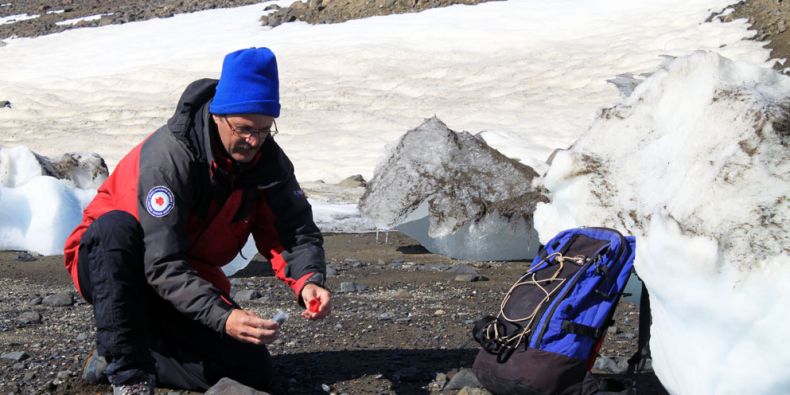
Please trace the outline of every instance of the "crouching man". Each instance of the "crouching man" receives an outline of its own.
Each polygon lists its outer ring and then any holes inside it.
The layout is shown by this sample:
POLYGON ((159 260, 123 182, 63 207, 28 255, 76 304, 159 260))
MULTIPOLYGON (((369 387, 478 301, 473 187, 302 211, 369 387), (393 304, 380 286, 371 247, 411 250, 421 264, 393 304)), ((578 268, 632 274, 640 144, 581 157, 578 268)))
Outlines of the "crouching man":
POLYGON ((267 389, 273 371, 266 345, 278 338, 278 323, 241 309, 230 297, 230 283, 220 267, 230 262, 252 234, 259 252, 269 260, 277 276, 293 290, 300 306, 318 306, 301 313, 309 320, 324 318, 330 313, 330 293, 324 287, 325 263, 322 237, 313 220, 311 208, 294 175, 293 165, 273 138, 277 131, 275 120, 280 114, 278 69, 274 55, 268 48, 249 48, 228 54, 224 60, 220 80, 203 79, 194 82, 185 89, 171 119, 123 157, 84 212, 83 221, 70 235, 65 246, 65 264, 79 293, 94 307, 97 351, 87 360, 84 375, 91 384, 108 379, 116 394, 152 394, 157 383, 167 387, 204 391, 225 376, 255 388, 267 389), (106 370, 99 367, 106 360, 106 370))

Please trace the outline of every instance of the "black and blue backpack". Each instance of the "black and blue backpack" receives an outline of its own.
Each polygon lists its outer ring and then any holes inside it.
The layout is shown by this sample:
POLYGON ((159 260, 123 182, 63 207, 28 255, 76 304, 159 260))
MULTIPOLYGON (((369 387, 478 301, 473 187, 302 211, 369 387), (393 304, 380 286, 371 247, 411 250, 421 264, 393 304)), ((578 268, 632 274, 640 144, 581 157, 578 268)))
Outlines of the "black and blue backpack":
POLYGON ((548 242, 534 259, 528 271, 517 280, 504 297, 498 315, 485 317, 474 326, 473 335, 482 348, 475 359, 473 370, 481 384, 494 394, 591 394, 599 390, 599 384, 589 372, 632 270, 635 251, 635 237, 625 237, 615 230, 606 228, 577 228, 561 232, 548 242))

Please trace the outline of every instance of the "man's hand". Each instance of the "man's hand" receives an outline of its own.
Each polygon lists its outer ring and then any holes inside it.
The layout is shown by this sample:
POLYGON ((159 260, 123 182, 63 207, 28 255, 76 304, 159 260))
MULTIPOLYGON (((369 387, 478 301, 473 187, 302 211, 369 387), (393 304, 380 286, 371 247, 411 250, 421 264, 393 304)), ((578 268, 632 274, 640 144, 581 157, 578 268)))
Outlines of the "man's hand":
POLYGON ((331 310, 331 293, 324 288, 312 283, 308 283, 302 288, 301 295, 304 304, 308 307, 301 315, 305 318, 312 320, 324 318, 330 314, 331 310), (311 311, 310 307, 312 301, 313 305, 317 304, 317 309, 311 311))
POLYGON ((226 321, 225 326, 225 332, 230 336, 240 341, 258 345, 270 343, 277 339, 278 335, 279 326, 275 321, 262 319, 255 314, 251 312, 239 309, 234 309, 226 321))

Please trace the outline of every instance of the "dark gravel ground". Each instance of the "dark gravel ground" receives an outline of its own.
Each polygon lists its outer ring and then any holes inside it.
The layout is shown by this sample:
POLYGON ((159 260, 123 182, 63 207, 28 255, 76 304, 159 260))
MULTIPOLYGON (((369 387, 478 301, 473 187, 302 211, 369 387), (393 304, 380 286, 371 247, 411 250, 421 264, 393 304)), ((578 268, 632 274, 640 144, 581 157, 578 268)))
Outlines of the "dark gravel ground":
MULTIPOLYGON (((331 393, 344 394, 457 394, 459 389, 442 391, 443 384, 461 369, 470 367, 478 348, 469 335, 474 321, 497 310, 504 293, 528 266, 529 262, 461 262, 428 253, 412 240, 397 233, 390 233, 386 245, 373 234, 327 235, 326 246, 330 267, 336 271, 327 284, 333 291, 333 313, 327 320, 309 322, 298 317, 298 309, 289 290, 275 278, 266 275, 266 263, 257 262, 258 269, 233 280, 235 291, 257 292, 261 297, 239 302, 246 308, 268 317, 278 309, 288 311, 292 317, 282 326, 282 337, 269 347, 279 371, 274 393, 291 394, 331 393), (460 271, 475 271, 489 280, 473 282, 455 280, 460 271)), ((0 260, 0 354, 23 352, 20 359, 0 358, 0 394, 50 393, 54 394, 107 393, 110 386, 88 386, 80 379, 81 365, 94 346, 95 337, 90 306, 76 296, 62 264, 62 257, 39 257, 34 261, 23 261, 17 252, 1 252, 0 260)), ((621 362, 635 351, 638 310, 633 304, 622 302, 616 316, 616 329, 611 329, 601 353, 614 362, 621 362)), ((640 375, 639 394, 665 394, 652 373, 640 375)), ((159 393, 180 393, 160 388, 159 393)), ((607 371, 596 370, 603 378, 607 371)))

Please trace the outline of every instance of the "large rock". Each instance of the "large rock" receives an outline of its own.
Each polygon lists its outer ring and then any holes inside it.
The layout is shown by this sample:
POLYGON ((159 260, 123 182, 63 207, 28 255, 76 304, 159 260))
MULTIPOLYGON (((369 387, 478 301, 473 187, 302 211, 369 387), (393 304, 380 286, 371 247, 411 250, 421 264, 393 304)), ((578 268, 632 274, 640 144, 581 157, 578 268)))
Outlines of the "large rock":
POLYGON ((790 160, 790 78, 769 69, 731 61, 714 53, 701 52, 667 62, 641 84, 620 105, 604 110, 590 129, 567 151, 558 152, 543 182, 553 195, 551 204, 538 204, 534 221, 543 241, 562 229, 582 225, 614 227, 638 236, 635 267, 650 292, 652 311, 651 347, 655 372, 669 393, 705 394, 724 393, 781 394, 790 389, 790 350, 779 328, 788 327, 787 308, 790 304, 790 160))
POLYGON ((486 144, 482 139, 467 132, 454 132, 435 116, 405 134, 389 154, 378 166, 359 204, 359 210, 381 228, 395 228, 417 240, 430 251, 456 258, 474 260, 504 260, 529 258, 535 255, 538 246, 537 235, 532 226, 532 214, 536 203, 548 199, 532 186, 537 174, 533 169, 517 161, 508 158, 486 144))

